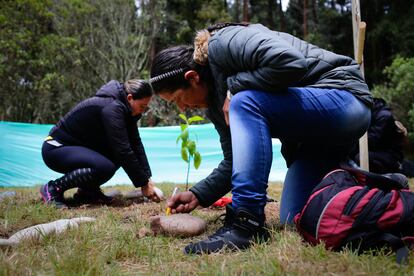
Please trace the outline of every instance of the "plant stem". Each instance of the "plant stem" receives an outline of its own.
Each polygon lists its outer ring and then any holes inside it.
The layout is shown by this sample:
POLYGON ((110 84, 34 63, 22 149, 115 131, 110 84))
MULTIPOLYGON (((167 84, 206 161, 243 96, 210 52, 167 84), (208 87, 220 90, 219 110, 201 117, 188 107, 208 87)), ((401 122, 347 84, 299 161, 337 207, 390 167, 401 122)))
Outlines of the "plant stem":
POLYGON ((189 155, 188 167, 187 171, 186 186, 186 191, 188 191, 188 183, 189 175, 191 160, 191 155, 189 155))

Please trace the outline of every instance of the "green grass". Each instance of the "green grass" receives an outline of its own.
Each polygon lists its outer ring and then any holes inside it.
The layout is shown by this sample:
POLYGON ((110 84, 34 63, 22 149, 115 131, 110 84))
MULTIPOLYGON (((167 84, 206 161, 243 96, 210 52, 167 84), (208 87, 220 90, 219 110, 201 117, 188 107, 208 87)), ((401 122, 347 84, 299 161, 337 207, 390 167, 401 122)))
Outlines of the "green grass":
MULTIPOLYGON (((406 266, 397 266, 394 255, 381 252, 374 254, 357 255, 352 252, 332 252, 325 250, 323 246, 312 247, 303 242, 293 228, 278 228, 278 203, 270 203, 266 209, 268 222, 272 227, 272 238, 268 243, 256 245, 244 252, 226 252, 219 254, 196 256, 187 256, 182 253, 184 246, 190 242, 204 237, 217 229, 221 223, 214 221, 225 211, 214 209, 198 209, 192 213, 208 221, 208 232, 199 237, 189 238, 177 238, 161 236, 149 236, 139 239, 137 233, 143 227, 149 227, 149 216, 165 213, 165 203, 119 204, 115 206, 81 206, 67 210, 57 210, 40 202, 37 188, 15 189, 18 194, 15 198, 0 201, 0 237, 7 237, 21 229, 35 224, 48 222, 59 219, 81 216, 92 216, 97 218, 96 222, 89 224, 83 224, 77 229, 72 229, 60 235, 50 235, 39 241, 33 240, 26 241, 14 247, 0 249, 0 275, 30 275, 34 274, 77 275, 118 275, 157 274, 238 275, 242 274, 251 275, 263 274, 314 275, 392 275, 411 274, 414 269, 413 260, 406 266)), ((269 185, 269 194, 276 199, 280 197, 281 185, 269 185)), ((163 184, 158 185, 168 196, 171 192, 173 185, 163 184)), ((133 188, 125 186, 117 186, 104 189, 120 189, 125 191, 133 188)))

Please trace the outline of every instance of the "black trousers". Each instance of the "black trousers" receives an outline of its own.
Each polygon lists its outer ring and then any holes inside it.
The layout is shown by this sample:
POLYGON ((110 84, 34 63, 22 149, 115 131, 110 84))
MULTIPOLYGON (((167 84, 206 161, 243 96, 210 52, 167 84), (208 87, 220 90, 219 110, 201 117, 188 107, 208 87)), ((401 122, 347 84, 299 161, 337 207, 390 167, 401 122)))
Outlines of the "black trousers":
POLYGON ((42 148, 42 156, 44 161, 49 168, 59 173, 68 174, 76 170, 80 171, 81 173, 72 174, 66 178, 66 181, 72 181, 73 183, 65 183, 70 187, 79 187, 75 183, 84 183, 83 188, 92 188, 90 189, 98 188, 112 177, 120 166, 115 164, 115 163, 103 155, 95 151, 85 147, 80 146, 60 145, 54 145, 44 142, 42 148), (82 171, 88 173, 88 178, 82 175, 82 171), (80 169, 89 169, 87 170, 78 170, 80 169))

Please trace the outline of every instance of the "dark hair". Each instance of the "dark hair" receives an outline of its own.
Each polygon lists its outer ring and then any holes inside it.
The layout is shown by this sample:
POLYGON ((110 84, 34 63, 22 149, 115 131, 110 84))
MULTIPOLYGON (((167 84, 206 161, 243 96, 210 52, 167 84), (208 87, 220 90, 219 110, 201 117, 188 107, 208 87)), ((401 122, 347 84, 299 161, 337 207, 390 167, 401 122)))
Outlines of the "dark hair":
POLYGON ((185 72, 189 70, 193 70, 197 71, 201 79, 205 81, 209 78, 209 68, 196 63, 193 59, 194 48, 186 45, 181 45, 168 48, 163 50, 156 55, 152 63, 151 70, 151 77, 150 82, 154 90, 154 93, 157 94, 162 91, 172 92, 180 88, 185 88, 189 86, 189 82, 184 77, 185 72))
POLYGON ((149 97, 153 95, 153 91, 151 86, 149 82, 142 80, 136 79, 127 80, 124 84, 125 91, 127 94, 131 94, 134 100, 141 99, 149 97))

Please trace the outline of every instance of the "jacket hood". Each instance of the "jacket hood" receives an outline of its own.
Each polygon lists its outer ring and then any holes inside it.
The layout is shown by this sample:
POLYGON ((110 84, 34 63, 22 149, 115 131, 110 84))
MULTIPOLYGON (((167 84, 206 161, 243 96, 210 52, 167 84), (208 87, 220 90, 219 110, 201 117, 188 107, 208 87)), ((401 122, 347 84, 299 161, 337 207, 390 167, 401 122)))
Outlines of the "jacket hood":
POLYGON ((98 91, 97 90, 96 96, 101 97, 108 97, 119 100, 124 101, 123 98, 125 98, 125 96, 123 90, 123 85, 119 82, 115 80, 111 80, 111 81, 102 86, 98 91))
MULTIPOLYGON (((123 84, 118 81, 114 80, 111 80, 111 81, 102 86, 97 92, 96 95, 98 97, 107 98, 111 98, 115 100, 117 100, 124 104, 130 113, 131 112, 131 108, 127 101, 126 94, 124 91, 124 87, 123 84)), ((142 116, 140 115, 136 116, 135 117, 139 119, 142 116)))
POLYGON ((204 29, 197 32, 194 42, 194 49, 193 58, 195 62, 201 65, 206 65, 208 62, 208 42, 211 35, 209 31, 205 29, 204 29))

